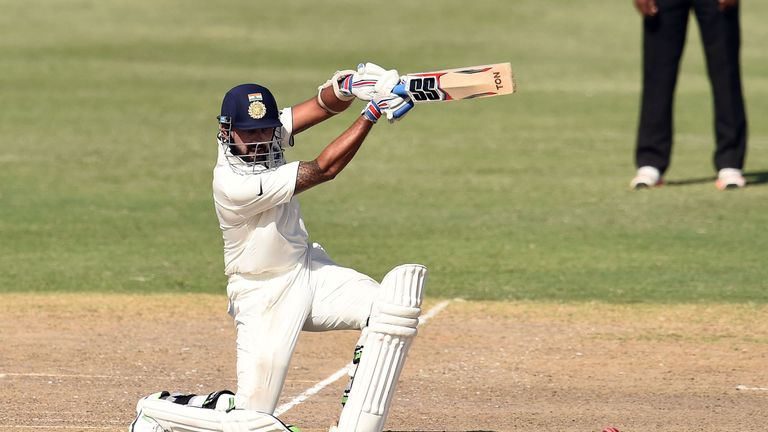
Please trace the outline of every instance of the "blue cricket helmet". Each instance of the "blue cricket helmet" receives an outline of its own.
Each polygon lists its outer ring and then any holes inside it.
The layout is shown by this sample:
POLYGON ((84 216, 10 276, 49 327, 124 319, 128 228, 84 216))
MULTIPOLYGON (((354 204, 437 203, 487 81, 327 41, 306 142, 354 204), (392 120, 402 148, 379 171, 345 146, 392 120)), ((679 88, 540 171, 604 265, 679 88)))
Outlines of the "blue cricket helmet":
MULTIPOLYGON (((256 174, 268 170, 277 168, 285 163, 283 151, 283 131, 275 98, 267 88, 256 84, 242 84, 233 88, 226 93, 222 102, 221 113, 218 117, 220 127, 217 135, 217 139, 223 151, 224 156, 234 172, 241 175, 256 174), (234 144, 233 129, 245 130, 262 129, 273 129, 272 136, 269 141, 234 144)), ((288 145, 293 146, 293 137, 289 136, 287 141, 288 145)))
POLYGON ((241 84, 231 89, 226 93, 222 102, 221 113, 218 119, 220 124, 224 125, 226 129, 240 129, 245 130, 282 127, 276 101, 270 90, 265 87, 257 84, 241 84))

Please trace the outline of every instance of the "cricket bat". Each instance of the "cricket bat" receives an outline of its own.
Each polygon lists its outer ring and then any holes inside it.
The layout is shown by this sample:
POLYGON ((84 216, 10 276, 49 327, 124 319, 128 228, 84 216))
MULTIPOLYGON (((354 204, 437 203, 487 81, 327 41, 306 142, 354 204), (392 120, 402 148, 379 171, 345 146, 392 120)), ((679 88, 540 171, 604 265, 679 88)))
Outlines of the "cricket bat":
POLYGON ((402 82, 395 87, 392 92, 404 97, 408 96, 416 103, 426 103, 470 99, 504 95, 514 93, 516 89, 510 63, 493 64, 408 74, 402 77, 402 82))

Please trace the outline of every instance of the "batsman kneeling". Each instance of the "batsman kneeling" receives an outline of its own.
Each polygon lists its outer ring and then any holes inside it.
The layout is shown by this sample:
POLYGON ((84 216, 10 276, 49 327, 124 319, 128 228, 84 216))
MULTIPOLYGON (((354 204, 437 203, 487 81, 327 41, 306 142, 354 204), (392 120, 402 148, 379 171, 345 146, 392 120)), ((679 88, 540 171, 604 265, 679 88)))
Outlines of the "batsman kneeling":
POLYGON ((243 84, 230 89, 224 97, 218 121, 218 158, 213 173, 213 199, 223 236, 225 269, 228 281, 229 312, 236 323, 237 369, 237 393, 219 392, 201 396, 160 392, 139 401, 137 418, 131 426, 131 432, 142 430, 199 431, 293 431, 273 416, 300 331, 362 330, 358 343, 338 425, 331 428, 343 432, 379 432, 383 429, 398 378, 417 327, 427 270, 418 264, 400 265, 389 272, 379 284, 370 277, 335 263, 318 243, 310 243, 296 195, 337 176, 352 159, 372 128, 383 115, 391 122, 401 119, 414 106, 409 97, 391 93, 400 80, 398 72, 367 63, 352 71, 340 71, 318 89, 317 96, 280 111, 270 90, 257 84, 243 84), (284 149, 294 145, 294 136, 348 108, 356 97, 368 102, 358 118, 311 161, 285 162, 284 149))

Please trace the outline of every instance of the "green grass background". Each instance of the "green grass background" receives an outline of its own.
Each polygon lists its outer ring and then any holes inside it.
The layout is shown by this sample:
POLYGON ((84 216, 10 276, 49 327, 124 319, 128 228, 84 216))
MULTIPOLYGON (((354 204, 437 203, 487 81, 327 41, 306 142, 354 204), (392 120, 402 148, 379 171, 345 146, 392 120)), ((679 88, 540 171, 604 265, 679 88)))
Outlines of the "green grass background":
MULTIPOLYGON (((766 302, 767 282, 768 114, 767 2, 745 1, 742 8, 744 85, 750 124, 747 189, 724 193, 714 189, 712 109, 697 27, 692 23, 677 95, 675 150, 667 179, 683 183, 645 192, 629 192, 640 85, 640 20, 629 1, 515 0, 366 2, 147 0, 0 0, 0 253, 0 292, 223 292, 225 286, 220 234, 211 201, 210 180, 215 154, 215 120, 223 93, 235 84, 254 81, 270 86, 284 107, 307 99, 335 70, 371 60, 403 72, 511 61, 520 87, 515 96, 418 107, 400 124, 377 126, 352 164, 335 180, 301 196, 304 217, 313 240, 321 242, 337 261, 379 278, 399 262, 422 262, 431 268, 429 296, 480 299, 600 300, 612 302, 766 302)), ((348 112, 299 136, 289 159, 311 159, 353 120, 361 104, 348 112)))

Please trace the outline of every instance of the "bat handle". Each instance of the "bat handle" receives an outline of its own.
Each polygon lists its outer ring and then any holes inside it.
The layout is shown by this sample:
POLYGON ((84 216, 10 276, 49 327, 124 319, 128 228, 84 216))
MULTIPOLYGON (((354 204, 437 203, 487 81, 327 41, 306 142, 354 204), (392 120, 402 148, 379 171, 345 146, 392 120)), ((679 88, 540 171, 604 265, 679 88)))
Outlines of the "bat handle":
POLYGON ((401 83, 394 86, 392 90, 392 93, 404 98, 409 96, 405 88, 405 85, 401 83))

